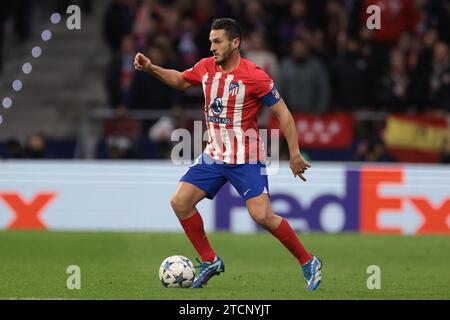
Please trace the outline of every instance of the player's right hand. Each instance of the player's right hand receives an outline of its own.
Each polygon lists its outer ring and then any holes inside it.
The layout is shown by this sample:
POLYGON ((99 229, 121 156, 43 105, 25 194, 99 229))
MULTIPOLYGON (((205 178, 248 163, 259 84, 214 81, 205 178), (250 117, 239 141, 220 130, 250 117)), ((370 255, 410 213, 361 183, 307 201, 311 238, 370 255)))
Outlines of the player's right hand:
POLYGON ((152 65, 151 60, 141 53, 137 53, 135 57, 134 64, 135 69, 141 71, 149 71, 152 65))

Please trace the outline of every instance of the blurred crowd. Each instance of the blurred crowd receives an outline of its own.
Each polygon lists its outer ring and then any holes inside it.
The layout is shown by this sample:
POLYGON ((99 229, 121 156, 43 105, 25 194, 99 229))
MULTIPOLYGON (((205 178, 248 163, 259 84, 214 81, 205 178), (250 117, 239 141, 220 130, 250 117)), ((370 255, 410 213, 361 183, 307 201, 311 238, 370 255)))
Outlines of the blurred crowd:
POLYGON ((275 79, 280 92, 292 111, 319 113, 338 110, 354 110, 367 109, 399 112, 433 110, 450 111, 450 1, 438 0, 253 0, 247 1, 237 0, 113 0, 104 17, 104 35, 112 54, 108 75, 107 85, 111 106, 123 105, 131 109, 167 109, 182 102, 183 98, 153 78, 134 72, 132 62, 136 51, 145 52, 156 64, 181 70, 192 67, 199 59, 210 55, 208 38, 211 23, 215 17, 233 17, 241 23, 243 31, 242 55, 255 62, 275 79), (372 3, 381 7, 381 30, 369 30, 366 25, 366 9, 372 3))
MULTIPOLYGON (((141 51, 150 57, 155 64, 180 71, 191 67, 199 60, 210 55, 208 38, 212 21, 218 17, 231 17, 240 22, 243 30, 242 55, 253 61, 273 77, 280 92, 291 111, 315 114, 338 111, 370 110, 403 113, 429 112, 447 114, 450 110, 450 0, 207 0, 112 0, 104 16, 104 38, 111 51, 111 61, 108 67, 106 84, 110 106, 122 110, 173 110, 199 107, 203 100, 201 91, 176 92, 148 74, 134 72, 133 59, 136 52, 141 51), (374 4, 381 8, 381 29, 370 30, 367 26, 367 7, 374 4)), ((388 161, 380 135, 381 127, 363 124, 359 131, 363 142, 356 148, 355 160, 388 161)), ((158 128, 166 128, 165 124, 182 126, 182 117, 173 118, 169 117, 155 124, 144 124, 144 130, 150 129, 154 142, 167 141, 168 135, 158 133, 158 128)))
POLYGON ((8 31, 12 31, 12 34, 8 35, 10 42, 6 44, 11 47, 18 47, 30 39, 34 27, 36 8, 39 5, 47 6, 53 11, 64 13, 69 5, 75 4, 80 6, 84 14, 90 14, 92 9, 92 0, 39 0, 15 0, 13 1, 0 1, 0 76, 1 76, 5 62, 5 45, 7 36, 7 23, 11 22, 12 27, 8 31))
MULTIPOLYGON (((378 111, 419 114, 425 112, 444 116, 450 114, 450 0, 110 0, 102 19, 103 37, 111 56, 105 68, 105 86, 109 106, 115 111, 116 117, 105 122, 101 145, 101 158, 167 158, 171 148, 170 135, 174 127, 192 129, 192 120, 184 110, 198 110, 200 120, 203 95, 201 88, 192 88, 185 92, 179 92, 165 85, 150 75, 134 71, 133 60, 137 51, 143 52, 157 65, 182 71, 193 66, 200 59, 211 55, 208 38, 212 21, 218 17, 232 17, 242 25, 243 36, 241 55, 252 60, 272 77, 291 111, 320 115, 329 112, 378 111), (381 28, 372 30, 367 27, 367 8, 374 3, 381 8, 381 28), (130 111, 167 111, 166 116, 141 121, 129 116, 130 111), (142 154, 141 149, 153 150, 142 154)), ((352 160, 369 161, 390 161, 382 139, 383 122, 358 122, 355 138, 361 142, 354 146, 352 160)), ((16 0, 12 6, 2 1, 0 5, 0 53, 5 17, 13 16, 18 41, 23 41, 29 34, 33 0, 16 0)), ((83 0, 84 11, 89 9, 91 0, 83 0)), ((57 3, 65 6, 66 0, 57 3)))
POLYGON ((6 22, 11 18, 13 21, 14 41, 19 44, 25 42, 30 37, 32 25, 33 4, 33 0, 18 0, 11 3, 4 1, 0 1, 0 76, 2 72, 4 64, 4 58, 6 30, 6 22))

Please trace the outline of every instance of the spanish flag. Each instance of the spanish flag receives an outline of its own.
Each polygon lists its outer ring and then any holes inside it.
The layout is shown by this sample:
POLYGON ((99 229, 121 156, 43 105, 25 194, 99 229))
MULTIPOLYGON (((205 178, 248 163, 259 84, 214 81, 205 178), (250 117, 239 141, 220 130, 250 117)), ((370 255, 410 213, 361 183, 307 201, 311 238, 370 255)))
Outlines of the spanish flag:
POLYGON ((443 117, 439 117, 424 115, 389 115, 386 120, 385 143, 391 155, 395 157, 398 161, 407 162, 438 162, 441 154, 447 144, 447 139, 449 139, 449 131, 447 119, 443 117))

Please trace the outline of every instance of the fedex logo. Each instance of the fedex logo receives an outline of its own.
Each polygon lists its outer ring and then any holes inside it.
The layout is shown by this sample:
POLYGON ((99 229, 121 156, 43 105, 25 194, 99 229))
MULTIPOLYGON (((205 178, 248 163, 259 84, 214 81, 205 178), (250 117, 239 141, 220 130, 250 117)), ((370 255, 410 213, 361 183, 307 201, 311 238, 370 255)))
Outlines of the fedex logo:
POLYGON ((0 199, 10 210, 13 215, 13 217, 7 225, 7 229, 32 229, 43 230, 47 229, 47 225, 42 220, 41 216, 45 208, 53 201, 57 194, 52 192, 48 193, 42 192, 43 193, 38 193, 30 200, 23 198, 19 193, 13 192, 0 192, 0 199))
MULTIPOLYGON (((331 232, 327 226, 327 221, 330 217, 327 212, 331 206, 340 208, 343 213, 343 218, 337 229, 333 229, 333 232, 347 231, 359 231, 367 233, 392 233, 399 234, 432 233, 450 234, 450 197, 447 190, 446 196, 439 202, 432 201, 426 193, 421 194, 416 191, 410 194, 405 186, 405 173, 403 168, 399 167, 388 168, 384 167, 365 166, 361 168, 345 170, 343 186, 345 191, 343 195, 324 193, 318 195, 310 201, 309 205, 305 205, 298 195, 293 195, 288 192, 278 192, 271 190, 271 203, 282 202, 284 210, 275 212, 288 220, 299 219, 306 222, 308 231, 320 231, 331 232), (396 194, 392 191, 387 195, 382 194, 381 190, 388 185, 398 188, 404 192, 396 194)), ((231 186, 227 184, 218 194, 216 200, 216 216, 215 227, 219 230, 229 230, 231 226, 231 212, 233 208, 245 207, 245 203, 238 195, 234 195, 231 191, 231 186)), ((309 192, 306 184, 302 193, 309 192)))
MULTIPOLYGON (((405 174, 404 170, 397 168, 385 168, 369 167, 361 169, 361 206, 360 210, 361 226, 361 231, 366 232, 408 234, 419 233, 417 234, 432 233, 450 234, 450 199, 448 185, 447 186, 447 196, 440 202, 433 202, 424 194, 417 194, 381 196, 379 190, 382 185, 403 185, 405 181, 405 174), (397 215, 398 226, 392 226, 386 225, 386 220, 383 224, 383 215, 386 210, 392 215, 397 215)), ((422 192, 426 191, 426 185, 421 186, 422 192)))

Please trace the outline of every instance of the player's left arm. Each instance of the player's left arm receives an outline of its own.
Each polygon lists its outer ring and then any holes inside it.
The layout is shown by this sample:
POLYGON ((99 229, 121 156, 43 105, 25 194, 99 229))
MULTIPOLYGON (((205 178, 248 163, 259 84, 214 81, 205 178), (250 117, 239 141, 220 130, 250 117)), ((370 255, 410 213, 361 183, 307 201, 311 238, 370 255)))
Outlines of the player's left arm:
POLYGON ((280 124, 280 127, 287 141, 289 149, 290 157, 290 167, 294 175, 299 177, 304 181, 306 181, 304 174, 307 169, 311 166, 305 159, 301 154, 298 142, 298 138, 297 134, 294 120, 291 113, 288 109, 283 99, 281 99, 269 108, 277 118, 280 124))

